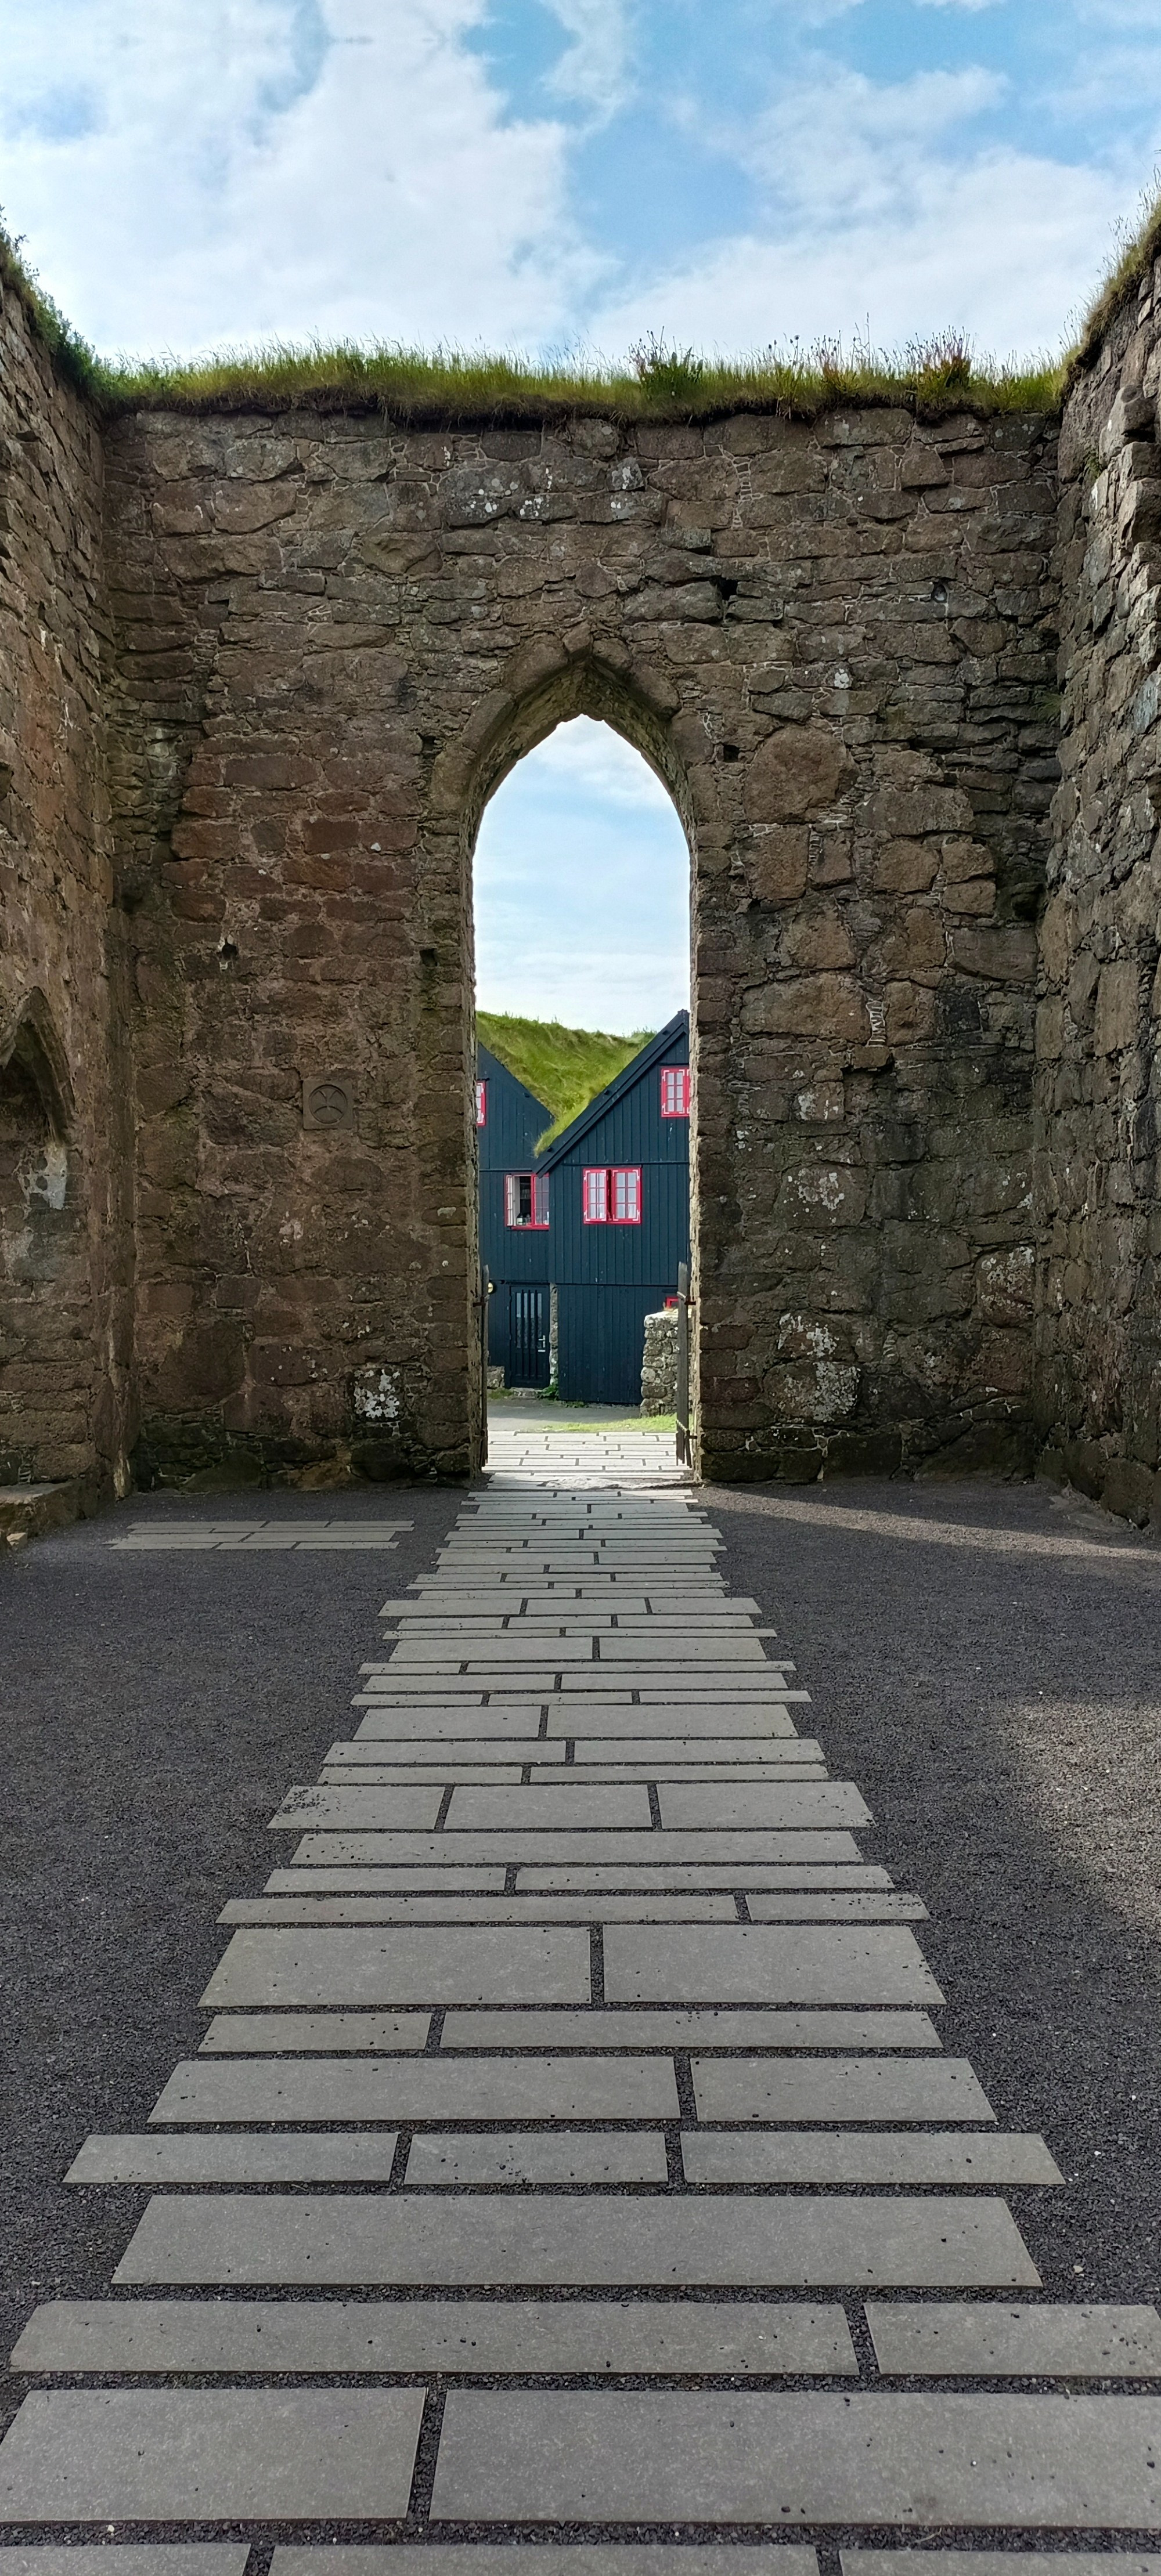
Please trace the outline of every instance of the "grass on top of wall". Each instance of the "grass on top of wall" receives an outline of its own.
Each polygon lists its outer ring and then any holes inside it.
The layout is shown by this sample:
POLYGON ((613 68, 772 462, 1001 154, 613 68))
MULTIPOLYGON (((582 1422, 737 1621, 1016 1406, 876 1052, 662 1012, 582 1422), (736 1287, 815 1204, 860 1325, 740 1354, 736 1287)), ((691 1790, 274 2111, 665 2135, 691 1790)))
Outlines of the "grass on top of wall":
POLYGON ((551 1125, 539 1142, 540 1147, 560 1132, 628 1064, 653 1031, 620 1036, 565 1027, 558 1023, 477 1011, 477 1037, 552 1114, 551 1125))
POLYGON ((290 344, 276 341, 187 361, 101 358, 67 320, 0 223, 0 282, 21 294, 38 336, 67 378, 109 415, 139 409, 286 411, 290 409, 377 410, 417 425, 538 422, 587 414, 622 421, 694 421, 746 410, 809 420, 843 404, 902 406, 932 420, 963 409, 983 416, 1049 410, 1058 400, 1064 368, 1043 358, 1032 363, 978 361, 958 331, 915 342, 894 353, 822 339, 812 346, 774 345, 735 359, 706 356, 651 334, 617 364, 590 353, 545 359, 440 346, 430 353, 387 341, 290 344))
POLYGON ((377 409, 416 425, 539 422, 588 414, 630 423, 647 421, 692 422, 747 410, 810 419, 842 404, 902 406, 932 420, 965 409, 982 415, 1050 409, 1057 398, 1060 369, 1045 363, 1025 367, 979 364, 956 334, 894 354, 836 344, 769 349, 736 359, 711 358, 655 340, 642 344, 619 364, 581 355, 546 362, 507 353, 440 348, 430 353, 390 344, 291 347, 278 343, 175 367, 149 363, 99 368, 100 399, 112 410, 176 407, 208 411, 249 405, 279 411, 298 406, 377 409))
POLYGON ((430 353, 388 341, 290 344, 276 341, 188 360, 103 359, 73 327, 21 257, 21 244, 0 228, 0 283, 21 294, 37 333, 63 374, 108 414, 137 410, 377 410, 414 425, 529 424, 587 414, 624 422, 708 420, 747 410, 809 420, 841 406, 898 406, 934 421, 961 410, 983 417, 1057 409, 1078 372, 1092 363, 1110 323, 1161 252, 1161 193, 1142 201, 1136 232, 1126 238, 1072 348, 1056 360, 978 360, 965 336, 955 329, 884 352, 859 340, 775 343, 738 358, 709 357, 650 334, 617 363, 586 352, 545 359, 440 346, 430 353))

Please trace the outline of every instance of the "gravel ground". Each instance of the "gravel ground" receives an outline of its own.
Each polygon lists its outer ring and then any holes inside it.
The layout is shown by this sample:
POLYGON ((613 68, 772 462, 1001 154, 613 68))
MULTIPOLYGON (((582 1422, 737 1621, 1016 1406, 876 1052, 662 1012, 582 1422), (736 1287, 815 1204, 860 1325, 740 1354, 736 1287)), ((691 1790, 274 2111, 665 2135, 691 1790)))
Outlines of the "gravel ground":
MULTIPOLYGON (((7 1859, 0 1886, 0 1965, 4 1992, 2 2138, 4 2260, 0 2276, 0 2355, 4 2360, 34 2304, 58 2294, 101 2296, 148 2196, 144 2190, 64 2188, 61 2179, 87 2132, 139 2130, 178 2056, 194 2052, 206 2026, 196 2002, 225 1942, 214 1918, 229 1896, 257 1892, 283 1855, 266 1826, 290 1782, 315 1778, 328 1744, 357 1723, 349 1704, 358 1664, 377 1650, 379 1605, 430 1563, 464 1498, 462 1491, 424 1487, 306 1495, 144 1496, 29 1546, 0 1563, 0 1720, 3 1730, 7 1859), (393 1553, 121 1554, 108 1543, 133 1521, 199 1518, 308 1520, 379 1517, 414 1521, 393 1553)), ((24 2383, 4 2379, 2 2422, 15 2411, 24 2383)))
POLYGON ((946 1995, 945 2046, 970 2057, 1004 2125, 1043 2132, 1068 2182, 1067 2190, 1008 2195, 1048 2288, 1066 2298, 1155 2299, 1161 2274, 1161 1547, 1077 1498, 1034 1484, 847 1481, 815 1487, 702 1490, 729 1547, 729 1580, 769 1610, 815 1702, 808 1716, 833 1773, 855 1779, 880 1823, 862 1847, 924 1897, 933 1918, 919 1936, 946 1995))

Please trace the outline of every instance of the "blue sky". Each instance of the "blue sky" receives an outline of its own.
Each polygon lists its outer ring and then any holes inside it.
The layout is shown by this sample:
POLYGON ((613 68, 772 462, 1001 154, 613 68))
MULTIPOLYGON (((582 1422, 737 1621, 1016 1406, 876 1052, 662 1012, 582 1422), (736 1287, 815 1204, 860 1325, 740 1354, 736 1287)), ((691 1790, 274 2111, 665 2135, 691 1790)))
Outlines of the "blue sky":
MULTIPOLYGON (((1156 181, 1161 151, 1161 0, 195 0, 0 0, 0 208, 48 290, 101 350, 185 354, 268 338, 351 337, 619 355, 648 332, 724 352, 867 336, 883 348, 954 326, 999 357, 1059 349, 1156 181)), ((537 834, 562 847, 578 779, 563 754, 540 783, 507 790, 507 903, 519 848, 534 887, 537 834)), ((586 808, 592 849, 623 848, 622 885, 652 809, 599 786, 590 744, 586 808)), ((573 953, 599 958, 602 942, 570 925, 573 953)), ((584 1015, 610 1019, 607 971, 584 1015)), ((488 974, 514 971, 496 952, 488 974)))
POLYGON ((475 861, 477 987, 480 1006, 620 1033, 660 1026, 689 1000, 689 856, 682 828, 668 794, 639 754, 606 726, 581 716, 560 728, 511 772, 484 812, 475 861))

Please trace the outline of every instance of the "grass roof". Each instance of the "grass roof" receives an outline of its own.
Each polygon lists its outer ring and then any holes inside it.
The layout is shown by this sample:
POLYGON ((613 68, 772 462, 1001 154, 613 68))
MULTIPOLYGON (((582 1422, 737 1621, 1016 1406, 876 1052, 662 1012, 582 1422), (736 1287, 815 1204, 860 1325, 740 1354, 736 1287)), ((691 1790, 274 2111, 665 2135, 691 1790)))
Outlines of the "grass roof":
POLYGON ((552 1114, 551 1124, 538 1142, 539 1148, 560 1133, 631 1060, 653 1032, 644 1030, 625 1037, 566 1027, 558 1023, 478 1011, 477 1037, 552 1114))

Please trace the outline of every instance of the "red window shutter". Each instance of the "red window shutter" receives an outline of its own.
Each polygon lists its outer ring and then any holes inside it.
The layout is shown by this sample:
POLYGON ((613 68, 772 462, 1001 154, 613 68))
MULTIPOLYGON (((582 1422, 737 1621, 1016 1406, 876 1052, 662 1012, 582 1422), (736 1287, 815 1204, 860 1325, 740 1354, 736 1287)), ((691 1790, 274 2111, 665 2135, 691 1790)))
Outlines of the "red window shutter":
POLYGON ((615 1223, 639 1224, 641 1220, 641 1172, 639 1167, 615 1168, 611 1175, 612 1218, 615 1223))
POLYGON ((505 1178, 506 1223, 511 1228, 519 1225, 519 1175, 509 1174, 505 1178))
POLYGON ((478 1130, 486 1126, 487 1085, 485 1080, 477 1080, 475 1087, 475 1122, 478 1130))
POLYGON ((547 1173, 533 1175, 533 1224, 540 1228, 547 1228, 549 1223, 549 1178, 547 1173))
POLYGON ((582 1195, 583 1222, 587 1224, 606 1222, 608 1217, 608 1171, 603 1167, 586 1167, 583 1172, 582 1195))

